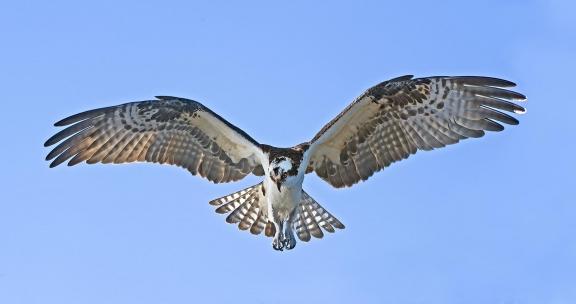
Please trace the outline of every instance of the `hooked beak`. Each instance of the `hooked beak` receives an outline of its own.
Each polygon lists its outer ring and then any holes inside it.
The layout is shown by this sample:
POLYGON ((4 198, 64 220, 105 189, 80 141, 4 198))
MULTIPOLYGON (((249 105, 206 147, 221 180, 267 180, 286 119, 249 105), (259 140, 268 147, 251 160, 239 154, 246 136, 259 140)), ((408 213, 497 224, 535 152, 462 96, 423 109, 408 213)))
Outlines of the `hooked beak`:
POLYGON ((276 185, 277 187, 279 192, 281 192, 281 187, 282 183, 280 179, 275 178, 274 176, 270 176, 272 180, 276 185))

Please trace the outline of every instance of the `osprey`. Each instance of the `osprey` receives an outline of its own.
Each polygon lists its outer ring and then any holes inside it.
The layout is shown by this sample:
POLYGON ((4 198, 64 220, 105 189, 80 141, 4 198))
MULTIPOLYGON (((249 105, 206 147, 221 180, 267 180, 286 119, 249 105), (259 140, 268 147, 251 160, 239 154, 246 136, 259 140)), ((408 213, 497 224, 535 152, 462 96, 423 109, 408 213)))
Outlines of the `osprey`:
POLYGON ((468 76, 449 77, 443 76, 420 78, 404 76, 383 82, 367 90, 320 130, 310 141, 287 148, 282 148, 261 144, 244 132, 197 101, 177 97, 159 96, 154 100, 135 102, 86 111, 56 122, 54 126, 68 126, 46 141, 45 146, 58 145, 47 155, 46 160, 53 160, 49 167, 54 167, 68 160, 69 167, 76 164, 145 162, 176 165, 216 183, 237 181, 250 174, 263 177, 263 181, 253 186, 211 201, 218 213, 230 213, 225 220, 256 235, 264 231, 265 235, 273 238, 272 246, 275 250, 292 249, 296 244, 295 232, 300 240, 307 242, 312 237, 323 238, 323 231, 334 232, 336 228, 342 230, 345 226, 301 188, 305 174, 313 172, 335 188, 348 187, 367 179, 376 172, 421 150, 440 148, 470 137, 482 137, 485 131, 500 131, 504 129, 500 123, 516 125, 518 120, 502 111, 524 114, 525 109, 510 100, 526 100, 524 95, 503 88, 516 86, 512 82, 496 78, 468 76))

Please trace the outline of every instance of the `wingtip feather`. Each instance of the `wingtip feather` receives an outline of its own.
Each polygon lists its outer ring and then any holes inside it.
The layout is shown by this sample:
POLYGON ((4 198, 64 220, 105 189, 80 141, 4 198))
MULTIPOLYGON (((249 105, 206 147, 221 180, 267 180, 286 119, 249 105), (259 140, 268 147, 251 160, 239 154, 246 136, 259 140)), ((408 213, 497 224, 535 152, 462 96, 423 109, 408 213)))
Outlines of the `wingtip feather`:
POLYGON ((72 124, 86 119, 93 118, 106 113, 111 110, 113 110, 117 107, 112 106, 114 107, 107 107, 94 109, 75 114, 62 119, 54 123, 54 126, 59 127, 60 127, 72 124))
POLYGON ((515 87, 517 84, 511 81, 499 78, 494 77, 480 76, 453 76, 449 78, 461 81, 465 84, 472 85, 479 85, 499 87, 515 87))
POLYGON ((526 113, 527 111, 527 109, 523 108, 521 109, 516 109, 515 108, 514 113, 519 114, 521 115, 526 113))

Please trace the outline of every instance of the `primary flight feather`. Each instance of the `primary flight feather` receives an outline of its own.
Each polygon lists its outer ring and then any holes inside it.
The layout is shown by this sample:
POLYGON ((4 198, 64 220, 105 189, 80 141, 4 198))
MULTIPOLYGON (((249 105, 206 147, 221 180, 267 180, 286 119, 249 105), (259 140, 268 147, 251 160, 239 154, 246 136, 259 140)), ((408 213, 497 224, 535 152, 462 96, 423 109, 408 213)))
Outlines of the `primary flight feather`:
POLYGON ((228 213, 226 221, 254 234, 264 233, 273 238, 273 248, 277 250, 292 249, 296 244, 294 232, 301 241, 309 241, 311 236, 322 238, 324 231, 334 232, 335 228, 343 229, 344 225, 301 188, 305 174, 312 172, 336 188, 352 186, 395 162, 406 158, 420 150, 429 150, 456 143, 463 139, 483 136, 485 131, 502 131, 504 124, 517 125, 519 120, 503 112, 524 113, 525 109, 512 101, 526 100, 524 95, 504 88, 516 86, 511 81, 488 77, 464 76, 452 77, 442 76, 419 78, 404 76, 383 82, 367 90, 320 130, 312 140, 289 148, 280 148, 259 143, 243 131, 198 102, 178 97, 158 96, 156 100, 135 102, 83 112, 58 121, 54 126, 67 126, 46 141, 45 146, 57 145, 46 157, 52 167, 67 161, 69 166, 81 163, 107 163, 150 162, 180 166, 215 183, 237 181, 251 173, 265 178, 261 183, 211 201, 218 213, 228 213))

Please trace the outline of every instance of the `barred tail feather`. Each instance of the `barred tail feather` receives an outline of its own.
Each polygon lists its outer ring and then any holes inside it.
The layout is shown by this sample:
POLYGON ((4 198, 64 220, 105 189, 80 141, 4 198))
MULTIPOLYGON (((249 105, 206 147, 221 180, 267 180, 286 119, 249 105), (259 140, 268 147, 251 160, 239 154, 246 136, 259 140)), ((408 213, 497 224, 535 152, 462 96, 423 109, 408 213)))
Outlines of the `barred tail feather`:
POLYGON ((263 185, 260 183, 258 184, 225 196, 213 200, 209 202, 211 205, 219 207, 214 211, 221 214, 229 214, 226 219, 227 223, 238 224, 239 230, 248 230, 253 234, 257 235, 264 231, 266 236, 274 236, 274 227, 268 219, 262 189, 263 185))
POLYGON ((322 238, 324 234, 321 228, 330 233, 336 232, 334 228, 342 229, 346 228, 342 223, 327 211, 317 202, 304 191, 302 191, 302 199, 297 208, 297 213, 294 222, 294 227, 293 227, 301 241, 307 242, 311 239, 311 235, 317 238, 322 238))

